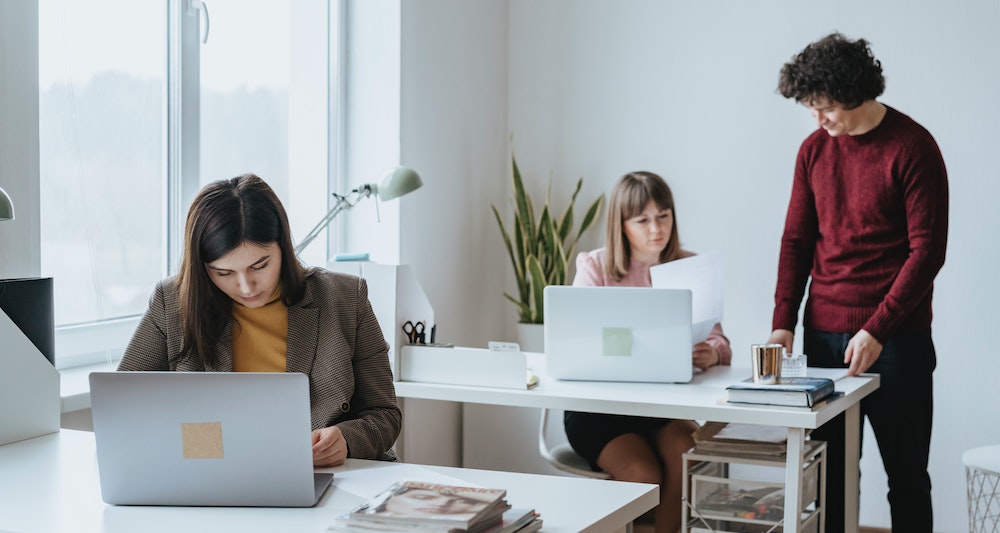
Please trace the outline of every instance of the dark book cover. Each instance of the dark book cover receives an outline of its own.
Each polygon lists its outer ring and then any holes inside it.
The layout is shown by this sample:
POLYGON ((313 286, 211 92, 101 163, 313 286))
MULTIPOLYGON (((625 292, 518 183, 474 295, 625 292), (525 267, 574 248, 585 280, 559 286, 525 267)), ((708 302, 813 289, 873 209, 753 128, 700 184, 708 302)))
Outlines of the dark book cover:
POLYGON ((810 407, 834 393, 835 385, 834 381, 828 378, 808 377, 787 377, 775 384, 762 384, 754 383, 752 378, 730 385, 727 389, 729 402, 805 407, 810 407))

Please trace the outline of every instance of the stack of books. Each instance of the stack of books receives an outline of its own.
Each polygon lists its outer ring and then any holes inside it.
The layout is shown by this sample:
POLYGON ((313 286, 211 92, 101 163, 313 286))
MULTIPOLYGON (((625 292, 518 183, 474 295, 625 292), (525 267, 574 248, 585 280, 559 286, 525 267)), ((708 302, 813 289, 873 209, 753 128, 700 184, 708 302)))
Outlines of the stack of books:
POLYGON ((801 407, 812 407, 834 395, 834 381, 828 378, 810 377, 783 377, 779 383, 773 384, 755 384, 752 378, 730 385, 727 389, 729 402, 801 407))
POLYGON ((772 457, 784 457, 786 453, 787 428, 780 426, 767 426, 735 423, 707 422, 704 426, 700 427, 692 436, 695 442, 694 452, 721 455, 729 454, 772 457))
POLYGON ((506 490, 440 484, 417 481, 401 481, 393 484, 385 490, 345 515, 338 517, 330 527, 330 531, 449 533, 528 533, 541 529, 542 521, 533 509, 512 508, 505 499, 506 490))

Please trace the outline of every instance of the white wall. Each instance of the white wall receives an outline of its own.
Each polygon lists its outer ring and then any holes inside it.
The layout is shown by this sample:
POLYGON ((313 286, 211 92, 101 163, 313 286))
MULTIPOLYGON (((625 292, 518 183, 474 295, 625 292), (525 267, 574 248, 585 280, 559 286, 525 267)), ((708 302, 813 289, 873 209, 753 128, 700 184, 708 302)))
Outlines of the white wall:
POLYGON ((2 1, 0 5, 0 185, 11 197, 14 204, 16 220, 0 223, 0 279, 21 277, 38 276, 40 271, 40 218, 38 212, 39 199, 38 88, 38 3, 27 1, 2 1))
MULTIPOLYGON (((511 0, 510 16, 509 124, 522 170, 540 180, 531 187, 540 192, 550 172, 564 185, 583 175, 588 196, 608 191, 616 178, 628 170, 645 169, 663 174, 674 189, 683 244, 694 251, 720 250, 727 257, 725 327, 732 341, 737 364, 746 366, 748 346, 769 334, 777 256, 795 154, 801 140, 815 127, 806 110, 775 93, 778 71, 802 46, 834 30, 869 40, 886 73, 887 90, 882 100, 915 118, 936 136, 948 166, 951 189, 951 220, 947 263, 936 281, 934 334, 939 360, 935 386, 936 408, 930 470, 934 487, 936 531, 963 531, 967 520, 962 452, 968 448, 1000 441, 994 386, 1000 367, 997 356, 1000 288, 992 271, 1000 255, 993 244, 1000 242, 1000 215, 993 205, 1000 189, 995 153, 1000 143, 1000 37, 994 29, 1000 20, 1000 4, 987 0, 952 3, 924 0, 824 2, 652 1, 511 0)), ((861 523, 881 527, 889 526, 884 474, 872 434, 866 433, 863 462, 861 523)))
POLYGON ((485 346, 485 341, 503 334, 503 324, 496 320, 496 313, 505 308, 496 296, 502 293, 505 257, 489 204, 504 205, 507 188, 507 52, 506 7, 504 2, 468 2, 461 0, 421 0, 417 3, 403 2, 403 64, 401 138, 403 163, 420 171, 426 185, 414 194, 414 201, 400 205, 405 223, 402 228, 403 260, 414 266, 430 299, 435 302, 459 295, 461 305, 447 305, 435 311, 442 339, 456 344, 485 346))
MULTIPOLYGON (((469 2, 461 0, 421 0, 417 2, 402 2, 401 163, 419 171, 425 186, 401 201, 401 262, 411 264, 434 308, 439 340, 462 346, 486 347, 488 340, 510 340, 506 333, 514 327, 504 322, 506 305, 501 297, 507 272, 503 253, 489 205, 505 202, 507 176, 507 2, 469 2)), ((407 461, 460 465, 461 461, 461 406, 443 402, 407 400, 404 407, 405 455, 407 461)))

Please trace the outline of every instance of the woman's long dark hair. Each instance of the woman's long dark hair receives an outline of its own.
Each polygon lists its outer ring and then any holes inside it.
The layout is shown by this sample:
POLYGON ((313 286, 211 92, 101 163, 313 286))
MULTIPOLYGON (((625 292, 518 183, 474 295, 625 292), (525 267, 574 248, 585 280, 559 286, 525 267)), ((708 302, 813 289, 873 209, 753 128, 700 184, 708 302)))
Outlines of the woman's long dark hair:
POLYGON ((661 263, 678 259, 681 254, 680 240, 677 223, 677 214, 671 190, 662 177, 651 172, 643 171, 634 171, 626 174, 619 179, 612 191, 609 204, 606 244, 605 274, 618 282, 627 274, 631 261, 631 249, 624 229, 626 220, 641 214, 650 200, 654 201, 661 210, 668 209, 672 210, 672 227, 671 236, 659 259, 661 263))
POLYGON ((172 359, 192 357, 213 368, 217 360, 215 349, 224 329, 231 319, 231 299, 214 284, 207 273, 206 265, 217 260, 245 243, 265 246, 276 242, 282 253, 280 278, 283 300, 286 305, 292 305, 302 298, 304 291, 304 270, 295 253, 286 212, 272 189, 258 175, 246 174, 231 179, 216 181, 205 186, 194 199, 186 219, 185 244, 178 279, 180 314, 183 333, 183 343, 180 353, 171 355, 172 359))

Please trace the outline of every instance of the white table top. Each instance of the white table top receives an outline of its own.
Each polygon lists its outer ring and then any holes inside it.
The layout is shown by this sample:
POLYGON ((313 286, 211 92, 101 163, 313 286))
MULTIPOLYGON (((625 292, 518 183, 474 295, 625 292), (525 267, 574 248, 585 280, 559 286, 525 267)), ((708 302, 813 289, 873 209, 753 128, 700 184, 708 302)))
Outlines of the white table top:
POLYGON ((991 445, 970 449, 963 453, 962 460, 965 466, 1000 474, 1000 445, 991 445))
POLYGON ((269 508, 222 508, 119 506, 107 505, 101 500, 93 433, 62 429, 61 432, 0 447, 0 532, 12 531, 30 533, 68 532, 81 533, 210 531, 214 532, 324 532, 335 517, 357 505, 397 479, 455 480, 475 485, 508 489, 507 499, 513 506, 534 508, 543 518, 543 531, 563 532, 582 531, 604 532, 619 529, 656 505, 658 501, 658 488, 654 485, 564 477, 402 464, 350 459, 344 466, 323 470, 335 472, 334 483, 316 507, 301 509, 269 508))
POLYGON ((727 404, 725 387, 750 377, 750 369, 740 367, 718 366, 697 374, 690 383, 677 384, 565 381, 545 377, 544 355, 531 353, 528 357, 528 366, 539 379, 539 385, 532 389, 508 389, 397 381, 395 385, 397 397, 525 407, 551 408, 579 411, 755 424, 814 429, 841 413, 879 387, 879 376, 873 374, 836 380, 836 391, 845 392, 843 396, 816 409, 770 406, 727 404))

